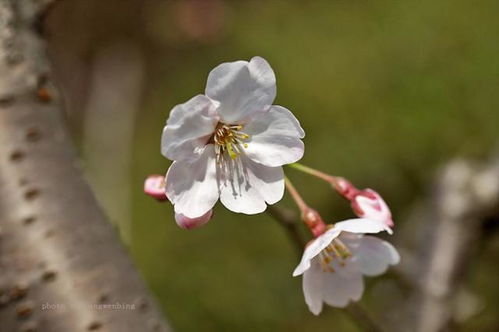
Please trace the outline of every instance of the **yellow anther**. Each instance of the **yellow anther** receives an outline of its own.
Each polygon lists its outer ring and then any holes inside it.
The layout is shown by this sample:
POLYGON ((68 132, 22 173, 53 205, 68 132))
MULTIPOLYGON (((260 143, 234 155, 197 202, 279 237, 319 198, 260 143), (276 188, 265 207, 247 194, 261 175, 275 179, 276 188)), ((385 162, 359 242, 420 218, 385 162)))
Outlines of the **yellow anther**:
POLYGON ((352 256, 351 255, 351 254, 347 247, 341 240, 337 238, 338 239, 333 240, 334 244, 333 242, 332 246, 339 254, 342 259, 346 259, 352 256))
POLYGON ((242 153, 241 147, 247 148, 248 144, 241 141, 248 139, 250 136, 247 134, 239 131, 244 127, 241 125, 227 125, 219 122, 213 136, 212 141, 216 146, 217 159, 221 161, 223 154, 226 150, 231 159, 236 159, 238 155, 242 153))
POLYGON ((348 249, 340 239, 336 239, 319 253, 321 267, 324 272, 335 272, 335 269, 333 267, 332 262, 335 261, 342 267, 346 265, 347 259, 352 255, 348 249))

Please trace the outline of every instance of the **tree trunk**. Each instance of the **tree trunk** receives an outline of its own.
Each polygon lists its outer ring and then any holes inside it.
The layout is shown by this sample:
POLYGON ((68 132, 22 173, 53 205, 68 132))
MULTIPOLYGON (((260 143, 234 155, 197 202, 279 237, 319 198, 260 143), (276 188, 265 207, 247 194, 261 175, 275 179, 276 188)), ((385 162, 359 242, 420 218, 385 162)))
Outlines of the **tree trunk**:
POLYGON ((64 123, 61 98, 52 81, 41 30, 44 16, 51 0, 0 0, 0 331, 164 331, 168 329, 163 317, 111 226, 104 216, 81 173, 76 156, 64 123))

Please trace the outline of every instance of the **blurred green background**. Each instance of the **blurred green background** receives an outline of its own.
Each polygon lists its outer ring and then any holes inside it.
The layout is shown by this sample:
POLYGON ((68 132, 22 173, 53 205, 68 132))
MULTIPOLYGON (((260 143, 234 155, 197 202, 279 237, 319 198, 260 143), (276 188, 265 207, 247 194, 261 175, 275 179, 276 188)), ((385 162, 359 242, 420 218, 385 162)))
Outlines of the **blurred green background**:
MULTIPOLYGON (((277 76, 278 93, 276 103, 292 110, 306 131, 306 151, 303 163, 333 174, 345 176, 361 187, 372 187, 381 192, 393 209, 396 224, 402 227, 414 201, 427 194, 436 169, 451 158, 461 156, 483 159, 497 149, 499 122, 499 1, 488 0, 393 1, 244 1, 81 0, 60 2, 49 19, 50 51, 68 107, 68 119, 84 159, 85 166, 101 200, 120 231, 146 281, 157 296, 174 328, 179 331, 356 331, 359 327, 341 310, 326 308, 319 318, 309 313, 303 300, 300 278, 290 277, 298 258, 284 231, 266 214, 250 217, 231 213, 217 204, 214 219, 204 227, 189 232, 176 227, 170 203, 159 204, 142 193, 143 179, 150 173, 164 174, 169 164, 159 153, 161 132, 171 107, 203 92, 208 72, 219 63, 260 55, 269 61, 277 76), (106 116, 88 112, 96 104, 106 116)), ((499 330, 497 272, 499 237, 493 236, 483 245, 467 276, 467 285, 477 296, 479 305, 473 314, 461 322, 461 330, 494 331, 499 330)), ((288 168, 287 172, 307 201, 331 222, 351 216, 348 206, 326 185, 288 168)), ((392 274, 370 280, 362 303, 389 323, 400 318, 390 310, 406 296, 392 274)), ((294 208, 287 197, 279 205, 294 208)))

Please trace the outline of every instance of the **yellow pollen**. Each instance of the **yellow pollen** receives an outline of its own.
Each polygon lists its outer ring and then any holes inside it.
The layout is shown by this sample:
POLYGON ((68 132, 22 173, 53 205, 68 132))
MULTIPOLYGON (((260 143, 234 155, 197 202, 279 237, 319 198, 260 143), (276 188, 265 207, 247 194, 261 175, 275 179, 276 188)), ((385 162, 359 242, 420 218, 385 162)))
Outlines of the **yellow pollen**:
POLYGON ((347 259, 352 256, 346 245, 342 241, 338 239, 334 239, 332 243, 328 245, 325 249, 320 252, 319 255, 321 267, 324 272, 335 272, 332 262, 335 261, 342 267, 346 265, 347 259))
POLYGON ((249 139, 250 135, 240 131, 244 128, 242 125, 228 125, 223 123, 219 123, 216 128, 213 137, 213 142, 215 143, 217 158, 217 162, 222 163, 223 153, 227 152, 231 159, 235 160, 239 154, 243 153, 241 147, 246 148, 248 147, 248 144, 242 141, 249 139))

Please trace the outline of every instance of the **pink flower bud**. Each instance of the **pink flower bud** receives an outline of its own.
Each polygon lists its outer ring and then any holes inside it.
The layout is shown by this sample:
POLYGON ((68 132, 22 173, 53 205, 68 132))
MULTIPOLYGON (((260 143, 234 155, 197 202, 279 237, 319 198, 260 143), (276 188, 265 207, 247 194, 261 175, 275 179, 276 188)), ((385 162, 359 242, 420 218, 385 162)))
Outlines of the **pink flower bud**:
POLYGON ((383 199, 378 193, 370 189, 366 189, 361 191, 351 199, 351 205, 353 209, 357 216, 381 222, 390 227, 394 226, 390 209, 389 208, 383 199))
POLYGON ((182 214, 176 213, 175 215, 175 219, 178 226, 184 229, 193 229, 201 226, 207 223, 211 218, 213 214, 213 212, 211 208, 208 212, 201 216, 196 218, 189 218, 185 216, 182 214))
POLYGON ((165 177, 161 175, 152 175, 148 176, 144 183, 144 193, 158 200, 159 201, 163 201, 167 200, 167 197, 165 191, 165 187, 166 183, 165 181, 165 177))
POLYGON ((302 219, 306 224, 309 228, 313 235, 316 237, 322 234, 326 231, 326 225, 317 211, 311 208, 307 208, 303 213, 302 215, 302 219))
POLYGON ((347 180, 343 178, 339 177, 335 177, 333 182, 332 183, 337 192, 347 199, 351 200, 357 195, 361 192, 347 180))

